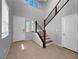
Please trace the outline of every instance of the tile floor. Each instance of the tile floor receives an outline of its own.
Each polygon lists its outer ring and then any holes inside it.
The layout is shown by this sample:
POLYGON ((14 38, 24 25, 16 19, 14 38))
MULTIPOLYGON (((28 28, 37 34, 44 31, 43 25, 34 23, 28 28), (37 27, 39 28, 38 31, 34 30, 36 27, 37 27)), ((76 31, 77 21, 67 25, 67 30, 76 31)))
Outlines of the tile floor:
POLYGON ((58 46, 54 44, 51 45, 46 48, 43 48, 36 44, 35 42, 31 41, 18 41, 20 42, 16 42, 12 44, 11 48, 7 57, 7 59, 79 59, 77 57, 77 53, 75 53, 71 51, 58 46))

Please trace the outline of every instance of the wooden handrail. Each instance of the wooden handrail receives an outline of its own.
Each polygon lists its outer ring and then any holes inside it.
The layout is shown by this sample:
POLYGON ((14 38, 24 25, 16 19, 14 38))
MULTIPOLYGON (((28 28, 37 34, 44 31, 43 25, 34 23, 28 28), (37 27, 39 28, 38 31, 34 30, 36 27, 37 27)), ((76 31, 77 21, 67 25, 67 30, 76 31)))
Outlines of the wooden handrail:
POLYGON ((45 20, 45 22, 52 13, 61 0, 59 0, 55 7, 53 9, 50 13, 45 20))
POLYGON ((56 13, 55 14, 52 18, 51 18, 47 24, 46 25, 45 23, 45 28, 50 22, 61 10, 69 1, 70 0, 67 0, 61 8, 57 11, 57 8, 56 8, 61 0, 60 0, 54 8, 50 13, 46 19, 44 20, 45 22, 46 24, 46 21, 47 21, 49 16, 51 15, 54 10, 58 12, 56 13))

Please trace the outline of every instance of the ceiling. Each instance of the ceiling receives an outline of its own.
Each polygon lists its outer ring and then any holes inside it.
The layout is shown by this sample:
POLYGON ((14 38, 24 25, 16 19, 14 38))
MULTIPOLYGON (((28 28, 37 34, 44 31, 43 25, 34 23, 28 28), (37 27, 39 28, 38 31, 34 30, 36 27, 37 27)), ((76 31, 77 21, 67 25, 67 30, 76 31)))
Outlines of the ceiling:
POLYGON ((41 5, 41 7, 40 8, 32 8, 31 6, 28 5, 26 6, 24 5, 24 0, 6 0, 9 7, 12 10, 14 16, 15 15, 15 16, 24 16, 24 17, 28 17, 28 14, 29 16, 33 16, 38 14, 38 15, 41 15, 43 12, 42 12, 43 6, 44 4, 46 4, 47 0, 38 0, 41 5), (29 14, 30 14, 30 15, 29 14))

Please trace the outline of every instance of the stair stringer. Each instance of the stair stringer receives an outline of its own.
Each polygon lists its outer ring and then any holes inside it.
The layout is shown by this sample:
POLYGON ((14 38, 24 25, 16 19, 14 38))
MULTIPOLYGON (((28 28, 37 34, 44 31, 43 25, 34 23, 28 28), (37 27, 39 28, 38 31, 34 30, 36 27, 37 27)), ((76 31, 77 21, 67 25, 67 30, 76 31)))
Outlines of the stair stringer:
POLYGON ((37 33, 33 33, 34 36, 33 41, 39 45, 39 46, 43 47, 43 43, 37 33))

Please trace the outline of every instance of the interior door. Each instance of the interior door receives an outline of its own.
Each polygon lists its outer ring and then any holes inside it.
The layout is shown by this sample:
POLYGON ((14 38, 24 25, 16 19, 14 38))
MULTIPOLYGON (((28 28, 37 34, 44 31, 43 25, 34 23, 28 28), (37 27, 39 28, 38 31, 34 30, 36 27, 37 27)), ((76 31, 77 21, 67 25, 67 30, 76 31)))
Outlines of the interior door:
POLYGON ((63 17, 62 22, 62 45, 67 48, 72 50, 77 51, 78 47, 78 40, 77 35, 78 29, 77 31, 78 27, 77 28, 78 23, 77 25, 78 20, 77 17, 78 19, 77 14, 73 14, 75 15, 71 15, 69 16, 63 17))
POLYGON ((15 42, 16 41, 25 40, 25 21, 24 17, 20 17, 14 16, 13 19, 13 41, 15 42))

